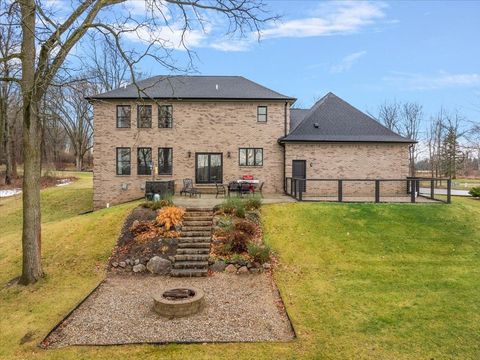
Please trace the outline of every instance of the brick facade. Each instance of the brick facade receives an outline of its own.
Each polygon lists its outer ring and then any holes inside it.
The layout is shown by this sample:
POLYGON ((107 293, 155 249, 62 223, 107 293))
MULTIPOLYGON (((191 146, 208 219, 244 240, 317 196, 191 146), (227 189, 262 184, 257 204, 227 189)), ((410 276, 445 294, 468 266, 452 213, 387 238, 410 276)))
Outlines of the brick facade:
MULTIPOLYGON (((408 144, 402 143, 286 143, 286 177, 292 177, 292 160, 306 160, 306 178, 329 179, 405 179, 409 174, 409 167, 408 144)), ((356 182, 344 182, 344 196, 374 196, 374 182, 354 181, 356 182)), ((306 195, 316 195, 335 196, 337 192, 337 182, 313 182, 309 182, 306 195)), ((406 182, 382 182, 382 195, 389 196, 404 194, 406 190, 406 182)))
POLYGON ((159 102, 158 104, 173 104, 173 128, 158 128, 158 108, 155 102, 141 102, 152 105, 152 128, 137 129, 137 102, 124 100, 95 100, 94 105, 94 120, 95 124, 94 143, 94 208, 98 209, 106 206, 140 198, 144 195, 143 187, 146 180, 169 180, 174 179, 178 190, 183 178, 195 179, 195 152, 214 152, 223 154, 223 183, 236 179, 248 173, 265 182, 264 193, 283 192, 283 148, 277 143, 277 139, 284 135, 285 111, 289 120, 289 108, 284 101, 269 101, 265 102, 253 101, 179 101, 159 102), (158 147, 173 147, 173 174, 169 176, 137 175, 137 147, 152 147, 153 166, 158 165, 158 147), (239 166, 239 148, 263 148, 263 166, 254 167, 248 166, 239 166), (131 147, 131 175, 116 175, 116 147, 131 147), (116 105, 131 105, 131 128, 116 128, 116 105), (268 119, 266 123, 257 123, 257 106, 268 106, 268 119))

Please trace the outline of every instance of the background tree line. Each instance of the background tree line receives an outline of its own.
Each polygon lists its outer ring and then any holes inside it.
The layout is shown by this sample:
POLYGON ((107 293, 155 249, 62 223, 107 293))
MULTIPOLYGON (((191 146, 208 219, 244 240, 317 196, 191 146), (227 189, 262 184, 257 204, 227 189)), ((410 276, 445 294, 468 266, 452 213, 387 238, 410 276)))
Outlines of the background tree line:
POLYGON ((428 171, 431 177, 450 177, 454 179, 458 176, 480 176, 479 166, 480 148, 480 124, 463 116, 459 110, 447 110, 442 107, 437 114, 430 116, 426 121, 422 105, 417 102, 408 102, 386 101, 378 107, 378 115, 374 116, 389 129, 418 142, 409 148, 410 162, 410 175, 415 176, 417 170, 428 171))

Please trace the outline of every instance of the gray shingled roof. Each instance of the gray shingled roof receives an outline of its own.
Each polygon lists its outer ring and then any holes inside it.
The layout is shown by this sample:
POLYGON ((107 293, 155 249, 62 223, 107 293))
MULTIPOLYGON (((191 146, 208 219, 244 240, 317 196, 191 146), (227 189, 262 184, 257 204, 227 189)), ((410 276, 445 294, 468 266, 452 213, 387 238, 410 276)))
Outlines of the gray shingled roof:
POLYGON ((310 109, 291 108, 290 111, 290 132, 294 130, 301 122, 309 111, 310 109))
MULTIPOLYGON (((279 142, 390 142, 411 143, 415 142, 393 132, 369 116, 349 104, 332 93, 329 93, 321 99, 305 114, 303 114, 303 119, 297 126, 293 127, 289 134, 285 137, 281 138, 279 142)), ((295 114, 294 117, 300 114, 295 114)))
MULTIPOLYGON (((240 76, 156 76, 137 82, 139 88, 144 89, 145 93, 140 97, 160 99, 162 98, 175 99, 237 99, 286 100, 293 101, 296 99, 281 94, 240 76)), ((90 97, 89 99, 139 99, 138 88, 131 84, 124 87, 90 97)))

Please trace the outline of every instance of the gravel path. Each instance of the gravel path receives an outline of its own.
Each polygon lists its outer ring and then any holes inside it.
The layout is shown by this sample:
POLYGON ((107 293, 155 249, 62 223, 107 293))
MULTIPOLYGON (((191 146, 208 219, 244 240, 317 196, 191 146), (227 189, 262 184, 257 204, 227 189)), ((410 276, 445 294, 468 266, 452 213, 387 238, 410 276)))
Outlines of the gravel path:
POLYGON ((178 278, 143 276, 111 276, 46 339, 45 343, 51 347, 61 347, 71 345, 98 345, 140 343, 190 342, 227 342, 282 341, 291 340, 294 336, 277 290, 268 274, 248 275, 216 274, 205 278, 178 278), (206 305, 201 312, 189 317, 170 320, 159 316, 153 312, 151 293, 155 292, 167 287, 180 287, 188 285, 204 289, 206 305))

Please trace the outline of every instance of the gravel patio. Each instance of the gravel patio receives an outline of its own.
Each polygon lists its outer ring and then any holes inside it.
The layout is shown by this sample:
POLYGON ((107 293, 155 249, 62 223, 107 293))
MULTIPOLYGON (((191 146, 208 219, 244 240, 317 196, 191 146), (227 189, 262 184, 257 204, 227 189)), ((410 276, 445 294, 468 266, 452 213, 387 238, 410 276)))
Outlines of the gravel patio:
POLYGON ((43 345, 47 347, 57 348, 72 345, 105 345, 143 343, 236 342, 277 341, 287 341, 294 338, 294 333, 273 280, 268 273, 241 276, 220 273, 204 278, 178 278, 147 276, 110 276, 69 316, 45 339, 43 345), (153 302, 151 294, 167 287, 184 287, 191 286, 203 289, 205 293, 205 308, 199 313, 186 318, 170 319, 159 317, 152 309, 153 302))

